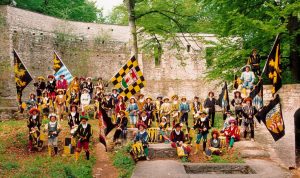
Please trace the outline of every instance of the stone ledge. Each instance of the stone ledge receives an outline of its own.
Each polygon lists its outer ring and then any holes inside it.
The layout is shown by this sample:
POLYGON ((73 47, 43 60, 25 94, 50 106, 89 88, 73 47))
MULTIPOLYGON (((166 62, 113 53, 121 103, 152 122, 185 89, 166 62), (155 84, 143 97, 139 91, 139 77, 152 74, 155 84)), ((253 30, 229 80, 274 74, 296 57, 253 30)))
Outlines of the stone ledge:
POLYGON ((263 150, 241 150, 240 153, 242 158, 268 158, 270 157, 269 153, 263 150))
POLYGON ((172 148, 170 144, 166 144, 162 143, 163 144, 150 144, 149 147, 149 155, 150 159, 176 159, 178 157, 176 149, 172 148))

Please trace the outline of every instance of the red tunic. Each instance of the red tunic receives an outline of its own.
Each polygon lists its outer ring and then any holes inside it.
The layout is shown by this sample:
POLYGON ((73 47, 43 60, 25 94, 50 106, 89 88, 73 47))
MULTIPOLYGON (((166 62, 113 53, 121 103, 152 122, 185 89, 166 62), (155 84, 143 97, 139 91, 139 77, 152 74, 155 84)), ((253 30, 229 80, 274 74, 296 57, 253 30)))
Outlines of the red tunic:
POLYGON ((60 80, 56 81, 56 89, 62 89, 67 90, 68 88, 68 84, 66 79, 63 79, 63 81, 60 80))
POLYGON ((115 111, 117 115, 121 110, 124 110, 125 112, 126 108, 126 107, 125 103, 121 103, 121 104, 118 103, 115 107, 115 111))
POLYGON ((239 126, 234 126, 233 129, 230 125, 230 127, 227 127, 224 132, 225 134, 227 143, 229 143, 230 138, 233 137, 235 138, 235 142, 236 141, 240 140, 240 131, 238 127, 239 126))

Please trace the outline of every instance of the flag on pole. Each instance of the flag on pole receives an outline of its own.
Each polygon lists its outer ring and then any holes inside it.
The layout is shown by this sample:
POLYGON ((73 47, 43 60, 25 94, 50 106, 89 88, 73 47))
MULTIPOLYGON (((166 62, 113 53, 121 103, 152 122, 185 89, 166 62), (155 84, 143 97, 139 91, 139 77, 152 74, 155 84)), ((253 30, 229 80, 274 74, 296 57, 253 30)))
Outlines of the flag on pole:
POLYGON ((220 95, 219 94, 218 105, 221 107, 226 111, 230 110, 229 98, 228 93, 227 82, 225 82, 225 84, 220 95))
POLYGON ((111 80, 110 80, 114 86, 115 89, 119 90, 120 95, 123 96, 125 101, 138 92, 145 86, 145 80, 142 72, 139 67, 137 59, 134 56, 129 60, 127 62, 111 80))
POLYGON ((30 74, 29 72, 23 63, 15 50, 13 50, 14 58, 14 68, 15 78, 17 93, 17 99, 19 104, 22 104, 22 99, 21 101, 22 93, 22 92, 26 87, 33 79, 30 74))
POLYGON ((279 35, 277 35, 274 45, 269 55, 266 63, 263 70, 263 74, 264 72, 272 83, 273 87, 272 88, 272 93, 273 95, 281 88, 282 84, 281 71, 282 73, 281 67, 280 54, 280 42, 279 35))
POLYGON ((54 62, 53 68, 55 72, 55 74, 54 75, 56 80, 59 80, 60 75, 65 75, 65 78, 68 82, 69 84, 73 79, 73 77, 69 70, 68 70, 66 66, 62 61, 61 59, 55 51, 54 52, 53 62, 54 62))
POLYGON ((280 99, 279 95, 277 94, 275 98, 276 99, 271 100, 269 104, 268 105, 263 107, 262 110, 257 113, 256 116, 257 119, 263 121, 268 130, 271 134, 274 140, 276 141, 283 137, 285 134, 285 128, 284 121, 282 116, 282 112, 281 108, 280 99))
POLYGON ((261 78, 251 91, 249 95, 249 97, 253 99, 261 92, 261 97, 263 97, 263 82, 261 78))

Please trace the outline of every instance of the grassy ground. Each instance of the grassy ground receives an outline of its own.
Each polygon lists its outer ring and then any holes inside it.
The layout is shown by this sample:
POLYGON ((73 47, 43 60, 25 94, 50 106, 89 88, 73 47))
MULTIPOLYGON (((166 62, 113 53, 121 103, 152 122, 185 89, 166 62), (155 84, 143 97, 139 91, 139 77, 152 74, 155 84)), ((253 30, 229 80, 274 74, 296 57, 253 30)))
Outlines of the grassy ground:
MULTIPOLYGON (((90 146, 91 148, 91 158, 88 162, 84 158, 84 154, 82 153, 79 161, 75 164, 75 159, 73 155, 64 157, 60 155, 62 155, 63 149, 62 151, 63 139, 68 135, 69 129, 67 125, 67 121, 62 121, 61 126, 62 124, 63 129, 59 137, 59 156, 53 157, 49 157, 46 148, 39 152, 28 153, 27 148, 28 134, 28 130, 26 126, 26 120, 12 120, 10 121, 0 122, 0 168, 1 176, 6 177, 76 177, 92 177, 92 170, 95 160, 93 145, 95 142, 94 138, 90 146)), ((89 122, 93 125, 97 125, 97 122, 92 120, 89 122)), ((47 123, 44 120, 43 123, 47 123)))

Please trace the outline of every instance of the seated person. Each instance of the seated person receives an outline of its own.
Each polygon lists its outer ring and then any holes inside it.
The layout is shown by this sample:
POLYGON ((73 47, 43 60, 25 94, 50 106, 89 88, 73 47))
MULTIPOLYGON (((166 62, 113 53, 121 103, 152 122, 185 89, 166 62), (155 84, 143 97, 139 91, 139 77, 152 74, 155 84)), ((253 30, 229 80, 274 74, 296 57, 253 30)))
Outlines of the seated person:
POLYGON ((159 137, 162 142, 169 142, 170 140, 167 136, 167 130, 166 130, 168 123, 166 121, 167 118, 164 116, 163 115, 161 123, 159 125, 159 137))
POLYGON ((120 112, 119 110, 120 117, 118 117, 118 118, 115 125, 116 125, 116 129, 113 139, 114 142, 116 142, 119 137, 122 136, 123 139, 126 140, 127 128, 128 120, 126 116, 125 117, 125 112, 126 111, 122 110, 120 112))
POLYGON ((138 125, 138 128, 139 130, 136 135, 134 139, 134 142, 141 142, 142 144, 143 149, 144 153, 143 155, 145 156, 147 160, 150 160, 148 156, 149 155, 148 152, 149 154, 148 147, 148 134, 146 130, 147 126, 143 123, 142 123, 138 125))
POLYGON ((230 125, 230 126, 226 128, 224 132, 226 137, 226 142, 230 150, 232 148, 235 141, 239 141, 240 139, 240 131, 236 123, 236 120, 234 119, 229 121, 230 125))
POLYGON ((253 83, 255 79, 255 76, 253 72, 251 70, 250 72, 250 67, 248 64, 245 68, 245 70, 246 71, 242 72, 242 74, 240 78, 243 82, 242 87, 246 89, 251 89, 252 91, 253 87, 253 83))
POLYGON ((220 155, 221 153, 221 149, 220 151, 221 145, 221 140, 219 138, 219 132, 217 130, 213 130, 211 136, 212 134, 212 138, 209 140, 208 145, 208 149, 206 149, 206 152, 205 150, 207 156, 211 156, 212 154, 216 155, 220 155))
POLYGON ((144 123, 147 127, 147 128, 151 127, 151 119, 147 116, 147 112, 146 111, 142 111, 139 117, 138 123, 144 123))
POLYGON ((174 148, 180 147, 183 148, 185 154, 188 155, 190 154, 191 150, 191 148, 185 144, 184 143, 184 134, 182 130, 181 131, 182 125, 180 123, 176 123, 178 124, 175 124, 175 129, 171 132, 170 137, 171 142, 171 146, 174 148))
POLYGON ((226 113, 225 111, 226 116, 227 116, 224 122, 223 129, 222 127, 221 133, 224 133, 225 129, 230 126, 229 120, 230 122, 230 120, 234 120, 236 119, 232 116, 232 112, 231 111, 227 111, 226 113))

